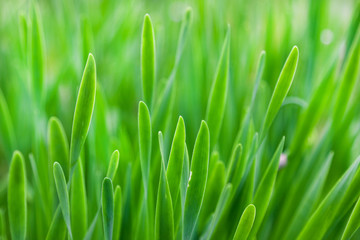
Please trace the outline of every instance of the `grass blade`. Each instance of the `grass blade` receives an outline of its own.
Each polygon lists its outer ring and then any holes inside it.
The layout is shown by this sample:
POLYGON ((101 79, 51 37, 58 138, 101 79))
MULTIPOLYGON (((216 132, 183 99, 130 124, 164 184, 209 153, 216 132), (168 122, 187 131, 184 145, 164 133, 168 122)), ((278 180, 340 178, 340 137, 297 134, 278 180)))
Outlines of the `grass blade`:
POLYGON ((87 199, 86 195, 84 175, 83 170, 82 163, 80 160, 75 167, 73 177, 71 180, 71 197, 70 201, 71 203, 71 227, 74 240, 83 239, 87 231, 87 199))
POLYGON ((113 236, 112 240, 116 240, 120 239, 121 228, 122 220, 122 197, 121 190, 120 186, 116 186, 115 190, 114 199, 114 217, 113 236))
POLYGON ((118 150, 115 150, 112 154, 110 160, 110 161, 107 172, 106 176, 111 179, 113 180, 115 176, 116 172, 118 168, 119 162, 119 156, 120 154, 118 150))
POLYGON ((284 65, 279 77, 274 90, 269 104, 267 110, 264 121, 262 127, 260 141, 260 143, 265 136, 280 108, 290 88, 293 81, 297 66, 299 57, 299 51, 297 46, 294 46, 291 51, 284 65))
POLYGON ((1 115, 0 122, 0 129, 1 135, 0 140, 7 152, 8 159, 11 159, 11 155, 16 145, 16 140, 13 126, 11 117, 7 103, 1 89, 0 90, 0 117, 1 115))
POLYGON ((89 129, 94 107, 95 102, 96 84, 96 65, 95 60, 91 52, 88 57, 86 65, 83 74, 77 98, 74 114, 72 128, 71 140, 70 151, 70 159, 71 167, 73 167, 79 158, 80 152, 85 142, 89 129))
POLYGON ((179 190, 181 179, 183 166, 185 150, 185 140, 186 136, 185 129, 184 119, 180 116, 178 121, 173 140, 172 145, 170 152, 169 160, 166 172, 166 175, 171 194, 172 199, 174 204, 176 200, 179 192, 179 190))
POLYGON ((283 137, 276 150, 260 182, 254 197, 253 202, 257 209, 257 216, 255 220, 254 225, 250 233, 250 239, 255 237, 260 226, 267 209, 270 199, 274 186, 278 170, 280 156, 282 152, 284 144, 285 138, 283 137))
POLYGON ((252 228, 255 219, 256 213, 256 209, 254 205, 253 204, 249 204, 245 209, 239 221, 233 240, 244 240, 248 239, 248 237, 252 228))
POLYGON ((66 225, 60 207, 58 207, 54 215, 49 229, 46 238, 46 240, 64 240, 66 235, 66 225))
POLYGON ((162 142, 162 135, 159 131, 159 142, 161 154, 162 161, 160 162, 161 166, 159 184, 157 198, 156 206, 155 223, 155 239, 174 239, 174 218, 172 200, 169 186, 166 175, 165 164, 163 155, 162 142))
POLYGON ((360 226, 360 198, 358 198, 357 202, 352 212, 348 221, 345 229, 341 239, 343 240, 350 239, 351 239, 352 236, 357 230, 360 226))
POLYGON ((228 84, 229 62, 230 48, 230 27, 228 27, 227 33, 224 42, 219 62, 217 68, 215 78, 213 82, 208 102, 206 113, 206 120, 208 124, 211 137, 211 149, 217 141, 220 131, 224 114, 226 101, 227 92, 228 84))
POLYGON ((196 140, 194 148, 193 153, 191 164, 191 168, 189 177, 187 190, 185 200, 185 204, 183 226, 184 226, 183 233, 183 239, 191 239, 200 211, 201 206, 203 201, 205 191, 208 172, 209 162, 210 140, 208 127, 205 121, 202 121, 196 140))
POLYGON ((69 154, 69 146, 65 131, 60 121, 60 120, 55 117, 51 117, 48 124, 48 141, 49 155, 50 163, 52 164, 56 162, 58 162, 61 166, 63 168, 66 180, 69 180, 70 169, 69 154))
POLYGON ((145 102, 151 107, 152 105, 155 81, 155 41, 154 32, 150 16, 147 13, 144 18, 143 28, 142 32, 141 51, 141 73, 142 81, 143 97, 145 102))
POLYGON ((113 231, 114 215, 114 203, 113 186, 112 182, 110 178, 105 177, 103 181, 102 188, 102 208, 103 224, 105 240, 112 240, 113 231))
POLYGON ((27 215, 26 192, 26 183, 25 166, 24 159, 22 155, 19 151, 15 151, 13 155, 12 160, 10 165, 8 187, 8 210, 10 230, 11 235, 12 239, 25 239, 26 235, 27 215))
POLYGON ((72 239, 71 225, 70 216, 70 211, 69 196, 67 187, 64 173, 59 163, 55 162, 53 165, 53 173, 57 192, 63 217, 69 232, 71 239, 72 239))
POLYGON ((149 110, 147 106, 144 102, 140 101, 139 105, 138 116, 139 141, 140 155, 140 162, 141 168, 144 184, 145 191, 145 195, 147 195, 147 191, 149 182, 150 160, 151 154, 151 142, 152 138, 151 127, 151 122, 149 110))

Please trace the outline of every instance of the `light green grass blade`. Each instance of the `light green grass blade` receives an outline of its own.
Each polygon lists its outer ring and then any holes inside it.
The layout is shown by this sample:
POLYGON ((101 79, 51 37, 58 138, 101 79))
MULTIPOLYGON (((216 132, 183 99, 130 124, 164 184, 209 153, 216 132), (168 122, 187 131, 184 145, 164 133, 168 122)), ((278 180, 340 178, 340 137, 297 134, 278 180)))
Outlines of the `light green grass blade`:
POLYGON ((49 229, 46 238, 46 240, 64 240, 66 235, 66 226, 61 210, 60 206, 58 206, 54 215, 49 229))
POLYGON ((7 152, 7 156, 9 160, 11 159, 11 155, 16 146, 16 139, 14 130, 11 117, 9 110, 8 105, 4 96, 0 88, 0 129, 1 135, 0 140, 2 143, 4 148, 7 152))
POLYGON ((12 239, 25 239, 26 235, 27 227, 27 214, 26 191, 26 177, 25 164, 24 159, 22 155, 19 151, 15 151, 12 158, 10 166, 9 174, 8 187, 8 194, 7 198, 8 202, 8 210, 10 231, 12 239))
POLYGON ((354 208, 350 216, 345 229, 342 236, 341 240, 351 239, 352 236, 357 230, 360 226, 360 199, 359 197, 354 208))
POLYGON ((105 177, 103 181, 102 188, 102 214, 103 224, 104 234, 105 240, 112 240, 113 231, 114 215, 114 201, 113 186, 112 182, 110 178, 105 177))
POLYGON ((72 238, 71 226, 70 215, 70 210, 69 195, 67 187, 64 173, 59 163, 55 162, 53 165, 53 172, 56 188, 63 217, 67 227, 71 240, 72 238))
POLYGON ((299 51, 297 46, 294 46, 289 55, 284 65, 277 82, 267 109, 260 136, 260 141, 261 143, 265 136, 280 108, 290 88, 293 81, 297 66, 299 57, 299 51))
POLYGON ((150 17, 147 13, 144 18, 142 34, 141 49, 141 73, 142 81, 143 97, 145 102, 151 107, 152 105, 154 89, 155 81, 155 40, 153 27, 152 22, 150 17))
POLYGON ((249 204, 245 209, 239 221, 233 240, 244 240, 248 239, 248 237, 252 228, 255 219, 256 213, 256 209, 254 205, 253 204, 249 204))
POLYGON ((80 160, 75 167, 73 176, 71 180, 71 193, 70 197, 71 209, 71 227, 74 240, 83 239, 87 231, 87 199, 86 195, 85 182, 82 164, 80 160))
POLYGON ((166 172, 166 176, 168 181, 168 183, 173 201, 174 204, 176 200, 179 193, 179 189, 181 180, 183 166, 185 149, 185 139, 186 137, 184 119, 180 116, 178 121, 173 140, 170 152, 169 160, 166 172))
POLYGON ((149 182, 150 165, 151 149, 152 133, 151 126, 151 122, 149 110, 147 106, 144 102, 140 101, 139 105, 138 114, 138 120, 139 138, 140 158, 140 162, 145 191, 145 195, 147 194, 147 190, 149 182))
POLYGON ((253 203, 257 209, 257 216, 255 220, 254 224, 250 233, 250 239, 255 237, 264 217, 266 213, 274 186, 278 170, 280 156, 282 152, 284 145, 285 138, 283 137, 276 150, 262 178, 256 191, 254 196, 253 203))
POLYGON ((70 169, 69 154, 69 146, 65 131, 59 119, 55 117, 51 117, 48 124, 48 143, 49 159, 51 164, 58 162, 61 166, 64 171, 65 176, 66 180, 69 180, 70 169))
POLYGON ((162 134, 163 133, 159 132, 159 143, 161 154, 161 166, 159 184, 156 204, 155 225, 155 239, 174 239, 174 220, 173 207, 171 195, 170 190, 165 171, 165 165, 163 153, 163 143, 162 134))
POLYGON ((122 197, 121 190, 120 186, 116 186, 115 190, 114 199, 114 217, 113 236, 112 240, 119 240, 120 238, 121 229, 122 219, 122 197))
POLYGON ((77 161, 80 155, 80 152, 85 142, 88 132, 93 112, 95 102, 96 84, 96 65, 95 60, 92 54, 90 53, 84 70, 77 98, 74 114, 72 128, 71 140, 70 151, 70 159, 71 167, 73 167, 77 161))
POLYGON ((195 228, 196 224, 200 211, 204 196, 205 191, 208 172, 209 162, 210 141, 209 130, 207 125, 205 121, 202 121, 196 140, 195 144, 191 163, 191 167, 185 201, 184 217, 183 222, 183 239, 191 239, 193 233, 195 228))
POLYGON ((84 240, 91 240, 93 236, 93 234, 95 230, 97 221, 98 221, 98 218, 101 211, 101 207, 99 207, 90 225, 84 238, 84 240))
POLYGON ((230 27, 228 27, 227 33, 224 42, 219 62, 217 68, 215 78, 213 82, 208 102, 206 113, 206 121, 208 124, 211 137, 211 149, 217 141, 220 132, 223 119, 224 115, 228 86, 229 63, 230 47, 230 27))
POLYGON ((111 179, 113 180, 115 176, 116 172, 118 168, 119 162, 119 156, 120 154, 118 150, 115 150, 112 154, 110 160, 110 161, 107 172, 106 176, 111 179))
POLYGON ((338 214, 342 215, 346 213, 355 202, 359 195, 360 191, 358 187, 360 183, 360 171, 359 167, 360 161, 360 156, 355 161, 342 176, 331 190, 322 201, 316 210, 308 221, 298 237, 299 240, 312 238, 313 239, 318 239, 322 238, 328 229, 335 219, 338 214))

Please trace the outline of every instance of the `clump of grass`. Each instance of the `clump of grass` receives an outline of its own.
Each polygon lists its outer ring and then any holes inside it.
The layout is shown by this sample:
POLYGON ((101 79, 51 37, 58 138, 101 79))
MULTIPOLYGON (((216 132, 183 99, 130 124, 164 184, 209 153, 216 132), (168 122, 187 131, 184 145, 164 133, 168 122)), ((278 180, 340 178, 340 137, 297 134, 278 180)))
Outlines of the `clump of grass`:
MULTIPOLYGON (((345 49, 334 45, 329 48, 320 45, 316 36, 329 37, 322 30, 328 6, 325 1, 310 3, 308 32, 302 39, 297 31, 292 37, 292 14, 286 15, 287 21, 280 21, 272 4, 266 15, 258 18, 267 20, 266 32, 260 34, 265 40, 265 52, 257 41, 247 42, 248 49, 243 48, 243 36, 258 35, 255 22, 248 22, 250 15, 221 3, 194 3, 194 9, 181 7, 181 22, 161 23, 161 10, 154 11, 153 19, 146 13, 141 28, 142 17, 131 1, 95 3, 80 15, 79 6, 67 1, 54 12, 44 5, 27 5, 28 15, 21 15, 16 43, 9 45, 10 53, 1 48, 0 56, 15 63, 0 65, 0 80, 9 75, 9 81, 0 81, 0 239, 230 239, 359 239, 360 193, 359 108, 360 44, 359 5, 356 9, 346 37, 342 35, 343 29, 334 27, 335 41, 346 40, 345 49), (217 12, 234 14, 241 17, 238 24, 231 16, 228 25, 217 12), (272 33, 278 20, 285 30, 278 36, 272 33), (255 28, 249 34, 242 25, 246 22, 255 28), (62 31, 52 32, 57 23, 63 26, 62 31), (134 9, 133 15, 123 9, 134 9), (279 163, 282 157, 287 163, 279 163)), ((0 32, 7 31, 12 35, 13 23, 0 23, 0 32)), ((249 3, 244 3, 244 9, 256 9, 249 3)), ((169 9, 180 7, 169 3, 169 9)))

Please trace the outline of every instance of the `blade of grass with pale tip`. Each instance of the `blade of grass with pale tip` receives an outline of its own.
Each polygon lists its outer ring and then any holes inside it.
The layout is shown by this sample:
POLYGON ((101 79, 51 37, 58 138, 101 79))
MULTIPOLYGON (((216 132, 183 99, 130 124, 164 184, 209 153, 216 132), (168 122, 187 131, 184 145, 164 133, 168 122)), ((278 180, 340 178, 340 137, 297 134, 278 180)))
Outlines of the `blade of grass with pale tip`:
POLYGON ((230 183, 228 183, 222 190, 220 197, 216 205, 216 209, 215 210, 209 227, 205 236, 200 239, 207 239, 207 240, 211 239, 213 233, 218 223, 228 201, 232 188, 232 184, 230 183))
POLYGON ((158 136, 159 140, 160 151, 162 160, 161 161, 161 166, 159 184, 156 204, 155 223, 155 239, 174 239, 174 223, 172 199, 171 197, 170 190, 166 175, 165 165, 163 153, 163 139, 162 134, 160 131, 158 136))
POLYGON ((254 225, 250 233, 250 239, 255 237, 265 215, 270 201, 271 195, 273 191, 274 186, 278 170, 280 156, 282 152, 284 145, 285 138, 283 137, 276 150, 261 180, 254 196, 253 203, 257 209, 257 216, 255 220, 254 225))
POLYGON ((358 187, 360 183, 360 157, 358 157, 352 165, 348 169, 338 181, 335 185, 321 202, 318 207, 307 222, 297 239, 301 240, 304 239, 321 239, 335 219, 338 214, 342 215, 346 213, 354 203, 359 195, 360 191, 358 187))
POLYGON ((102 213, 103 225, 105 240, 112 240, 113 229, 114 217, 114 201, 113 186, 112 182, 110 178, 105 177, 103 181, 102 188, 102 213))
POLYGON ((184 214, 183 225, 183 239, 191 239, 197 222, 203 200, 206 186, 208 172, 209 162, 210 141, 209 130, 207 125, 205 121, 202 121, 195 143, 191 164, 191 168, 188 183, 185 200, 184 214))
POLYGON ((56 188, 63 217, 67 227, 69 233, 72 240, 71 224, 70 217, 70 210, 69 195, 67 187, 64 173, 59 163, 55 162, 53 165, 53 172, 56 188))
POLYGON ((353 210, 349 218, 346 226, 341 239, 343 240, 350 239, 351 239, 352 236, 357 230, 360 226, 360 197, 359 197, 353 210))
POLYGON ((260 141, 261 143, 265 136, 280 108, 284 100, 288 93, 293 81, 297 66, 299 57, 299 51, 297 46, 294 46, 291 51, 284 65, 277 82, 274 90, 269 104, 267 110, 262 127, 260 136, 260 141))
POLYGON ((87 231, 87 200, 85 186, 85 182, 82 164, 81 160, 75 167, 73 176, 71 180, 71 192, 70 196, 71 210, 71 227, 74 240, 83 239, 87 231))
POLYGON ((182 175, 184 158, 185 150, 185 126, 183 118, 180 116, 178 121, 173 140, 170 152, 169 160, 166 172, 166 175, 168 182, 173 202, 174 204, 179 193, 179 189, 182 175))
POLYGON ((153 27, 152 22, 150 17, 147 13, 144 18, 142 34, 141 49, 141 73, 142 81, 143 97, 145 102, 151 107, 152 105, 154 89, 155 81, 155 40, 153 27))
POLYGON ((21 240, 26 238, 27 216, 26 191, 26 179, 25 164, 24 159, 22 155, 19 151, 15 151, 12 158, 9 171, 8 190, 8 194, 7 198, 8 202, 8 211, 10 231, 12 239, 17 239, 21 240))
POLYGON ((11 158, 12 151, 15 149, 16 145, 16 139, 14 130, 11 117, 7 103, 1 89, 0 90, 0 130, 1 134, 0 139, 4 147, 3 147, 6 152, 7 155, 7 159, 10 160, 11 158))
POLYGON ((229 65, 230 45, 230 27, 228 27, 227 33, 224 41, 220 58, 217 68, 215 78, 213 82, 207 106, 206 115, 206 121, 208 124, 211 137, 211 149, 217 141, 220 132, 225 109, 226 100, 228 84, 229 65))
POLYGON ((116 186, 115 190, 114 199, 114 216, 113 235, 113 240, 117 240, 120 239, 121 228, 122 220, 122 197, 121 190, 120 186, 116 186))
POLYGON ((255 219, 256 213, 256 209, 254 205, 253 204, 249 204, 245 209, 239 221, 233 240, 244 240, 248 239, 248 237, 252 228, 255 219))
POLYGON ((151 122, 149 110, 147 106, 144 102, 140 101, 139 105, 138 114, 138 120, 139 138, 140 158, 140 162, 145 191, 146 196, 149 182, 150 163, 151 151, 151 142, 152 138, 151 127, 151 122))
POLYGON ((70 151, 70 162, 72 168, 77 161, 80 155, 80 152, 85 142, 89 129, 94 107, 95 102, 96 84, 96 65, 95 60, 91 52, 88 57, 86 65, 83 74, 78 93, 74 114, 72 128, 71 140, 70 151))
POLYGON ((110 161, 107 172, 106 176, 111 179, 113 180, 115 176, 116 172, 118 168, 119 162, 119 156, 120 154, 118 150, 115 150, 112 154, 110 160, 110 161))
POLYGON ((51 224, 46 237, 46 240, 61 240, 65 239, 66 233, 66 226, 61 210, 60 206, 58 206, 53 217, 51 224))
POLYGON ((63 168, 66 180, 69 180, 70 169, 69 154, 69 146, 65 131, 59 119, 55 117, 51 117, 48 123, 48 143, 49 159, 51 164, 58 162, 61 166, 63 168))

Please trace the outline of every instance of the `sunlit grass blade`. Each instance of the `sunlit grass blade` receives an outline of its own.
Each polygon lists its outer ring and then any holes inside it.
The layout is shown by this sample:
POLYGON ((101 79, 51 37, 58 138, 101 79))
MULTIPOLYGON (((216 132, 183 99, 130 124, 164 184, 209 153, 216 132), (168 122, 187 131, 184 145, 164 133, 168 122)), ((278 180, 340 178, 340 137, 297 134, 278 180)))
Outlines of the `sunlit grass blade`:
POLYGON ((185 126, 183 118, 180 115, 177 125, 174 136, 170 153, 168 165, 166 171, 166 175, 171 194, 172 199, 174 204, 176 200, 179 192, 182 173, 184 159, 185 147, 185 126))
POLYGON ((96 224, 98 220, 99 215, 101 211, 101 207, 99 207, 88 229, 84 238, 84 240, 91 240, 93 238, 93 234, 95 230, 96 224))
POLYGON ((122 197, 121 190, 120 186, 116 186, 115 190, 114 199, 114 217, 113 236, 112 240, 117 240, 120 238, 122 219, 122 197))
POLYGON ((103 224, 104 234, 105 240, 112 240, 113 231, 114 215, 114 202, 113 185, 111 179, 106 177, 103 181, 102 188, 102 214, 103 224))
POLYGON ((0 141, 3 145, 3 147, 6 151, 7 156, 9 161, 10 161, 12 152, 15 148, 16 146, 16 141, 15 134, 8 106, 5 98, 0 88, 0 133, 1 131, 0 141))
POLYGON ((236 230, 233 240, 244 240, 248 239, 248 237, 252 228, 255 219, 256 213, 256 209, 254 205, 253 204, 249 204, 245 209, 241 217, 236 230))
POLYGON ((351 239, 352 236, 357 230, 360 226, 360 199, 359 197, 354 208, 350 216, 345 229, 342 236, 341 240, 351 239))
POLYGON ((255 237, 264 217, 268 207, 272 192, 274 187, 277 174, 281 154, 284 146, 285 138, 283 137, 276 150, 258 186, 254 196, 253 203, 256 207, 257 211, 257 216, 255 220, 254 225, 250 233, 250 238, 255 237))
POLYGON ((230 26, 228 26, 227 34, 226 35, 222 49, 221 55, 218 64, 215 77, 212 86, 208 101, 206 113, 206 121, 208 124, 211 137, 211 149, 217 141, 220 132, 223 119, 224 115, 228 86, 229 63, 230 47, 230 26))
POLYGON ((54 215, 50 226, 46 237, 46 240, 61 240, 65 239, 66 233, 66 226, 62 213, 60 206, 59 206, 56 210, 54 215))
POLYGON ((119 156, 120 154, 118 150, 115 150, 112 154, 110 160, 110 161, 107 172, 106 176, 111 179, 113 180, 119 164, 119 156))
MULTIPOLYGON (((164 150, 160 149, 162 157, 159 183, 157 198, 156 204, 155 225, 155 239, 170 239, 168 240, 174 239, 174 223, 172 199, 168 182, 166 175, 165 165, 163 151, 164 150)), ((159 143, 161 149, 162 147, 163 143, 162 142, 162 135, 159 131, 159 143)))
POLYGON ((77 161, 80 155, 80 152, 85 142, 88 132, 93 112, 95 102, 96 84, 96 65, 95 60, 92 54, 90 53, 84 70, 78 93, 74 114, 72 128, 71 140, 70 151, 70 163, 72 168, 77 161))
POLYGON ((74 240, 83 239, 86 233, 87 229, 87 200, 85 186, 85 182, 82 164, 80 160, 75 167, 73 176, 71 180, 71 192, 70 196, 71 210, 71 227, 74 240))
POLYGON ((269 104, 267 110, 263 123, 261 132, 260 133, 260 142, 262 141, 276 116, 292 84, 296 70, 298 62, 299 56, 299 51, 297 46, 294 46, 291 51, 284 65, 277 82, 274 90, 269 104))
POLYGON ((60 120, 55 117, 51 117, 48 124, 48 139, 49 159, 51 164, 57 162, 62 166, 65 176, 66 180, 69 180, 70 169, 69 154, 69 146, 65 131, 60 121, 60 120))
POLYGON ((144 182, 145 194, 147 194, 147 192, 149 181, 150 162, 151 152, 151 143, 152 139, 151 126, 151 122, 149 110, 147 106, 142 100, 139 104, 138 115, 139 142, 140 154, 140 160, 143 182, 144 182))
POLYGON ((205 191, 208 172, 209 161, 210 141, 209 130, 207 125, 205 121, 202 121, 196 140, 193 152, 186 196, 185 201, 185 205, 183 223, 183 239, 191 239, 200 211, 201 206, 203 201, 205 191))
POLYGON ((333 222, 335 220, 336 216, 345 214, 355 202, 360 193, 360 191, 358 187, 360 183, 360 170, 359 166, 360 162, 360 157, 358 157, 352 165, 348 169, 338 181, 322 201, 316 210, 312 215, 305 225, 297 239, 301 240, 304 239, 314 238, 318 239, 324 236, 329 227, 333 222))
POLYGON ((67 187, 64 173, 59 163, 55 162, 53 165, 53 172, 56 188, 62 214, 71 238, 72 239, 71 223, 70 218, 70 210, 69 195, 67 187))
POLYGON ((9 174, 7 199, 8 201, 8 210, 10 231, 12 239, 17 239, 21 240, 26 238, 27 224, 27 214, 26 191, 26 177, 25 164, 24 159, 22 155, 19 151, 15 151, 12 158, 10 166, 9 174))
POLYGON ((141 49, 141 73, 142 81, 143 97, 145 102, 151 107, 152 105, 154 91, 155 79, 155 40, 153 27, 152 22, 150 17, 147 13, 144 18, 142 34, 141 49))

